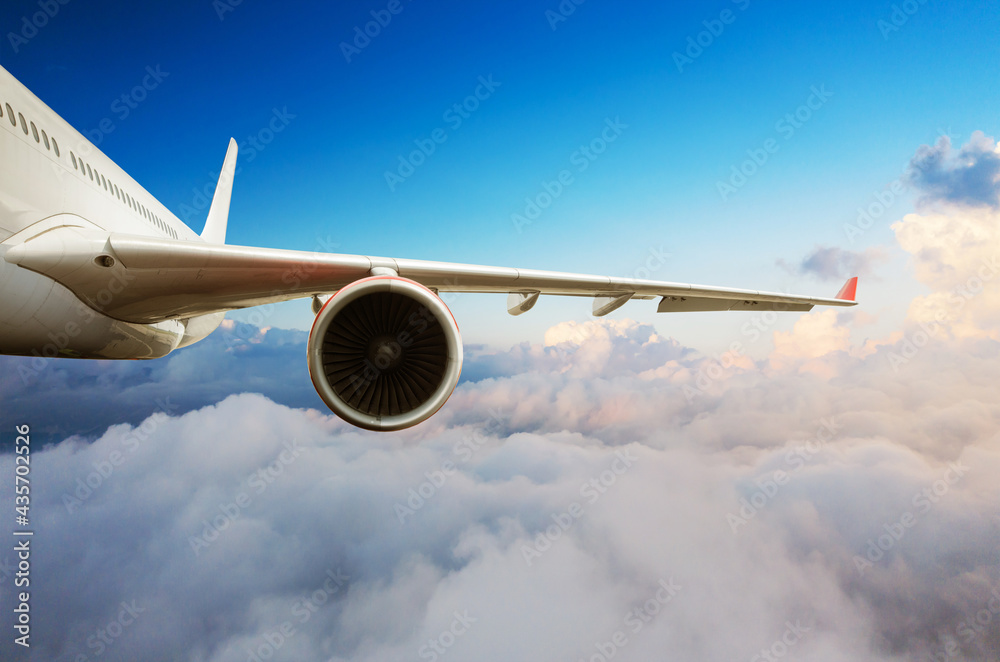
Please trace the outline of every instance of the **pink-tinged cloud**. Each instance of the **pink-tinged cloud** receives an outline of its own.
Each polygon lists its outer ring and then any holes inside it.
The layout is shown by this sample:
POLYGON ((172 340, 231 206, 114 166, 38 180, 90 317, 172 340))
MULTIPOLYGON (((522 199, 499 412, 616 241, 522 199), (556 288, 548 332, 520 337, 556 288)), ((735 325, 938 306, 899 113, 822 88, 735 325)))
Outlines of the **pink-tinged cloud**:
MULTIPOLYGON (((78 436, 33 452, 33 645, 27 660, 69 660, 102 659, 293 660, 523 660, 662 659, 993 660, 1000 640, 1000 346, 993 321, 999 308, 994 280, 942 320, 926 316, 971 278, 997 242, 993 212, 946 207, 905 218, 893 228, 927 294, 913 301, 904 327, 882 338, 852 339, 849 315, 820 310, 800 317, 790 331, 776 333, 772 355, 756 362, 739 352, 710 358, 631 320, 558 324, 541 344, 472 352, 478 378, 463 382, 439 414, 411 430, 383 435, 360 431, 321 411, 290 407, 252 393, 232 395, 213 405, 108 427, 89 442, 78 436), (109 624, 120 621, 124 603, 138 613, 105 644, 109 624)), ((228 346, 226 362, 270 365, 283 346, 275 329, 228 346)), ((12 552, 0 553, 3 609, 11 613, 12 552)), ((186 366, 178 362, 157 385, 172 384, 186 366)), ((13 455, 3 455, 0 474, 13 476, 13 455)), ((13 503, 13 481, 3 482, 4 503, 13 503)))

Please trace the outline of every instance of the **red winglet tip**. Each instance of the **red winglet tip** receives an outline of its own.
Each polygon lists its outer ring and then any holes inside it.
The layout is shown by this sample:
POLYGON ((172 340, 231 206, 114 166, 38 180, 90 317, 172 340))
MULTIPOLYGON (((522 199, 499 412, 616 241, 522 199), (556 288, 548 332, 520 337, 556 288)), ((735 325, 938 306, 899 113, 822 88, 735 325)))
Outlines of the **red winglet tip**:
POLYGON ((834 298, 841 300, 854 301, 856 300, 856 293, 858 277, 856 276, 849 279, 834 298))

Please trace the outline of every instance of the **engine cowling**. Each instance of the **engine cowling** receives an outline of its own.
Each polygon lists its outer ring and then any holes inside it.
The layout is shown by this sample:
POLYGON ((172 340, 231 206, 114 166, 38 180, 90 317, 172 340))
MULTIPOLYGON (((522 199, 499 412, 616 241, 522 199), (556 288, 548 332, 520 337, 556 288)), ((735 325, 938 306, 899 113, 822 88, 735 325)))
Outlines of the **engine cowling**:
POLYGON ((435 413, 451 395, 459 379, 463 357, 461 337, 453 315, 437 295, 415 281, 395 276, 375 276, 359 280, 343 288, 327 301, 315 318, 308 345, 308 365, 313 384, 324 401, 337 415, 356 426, 375 431, 391 431, 413 426, 435 413))

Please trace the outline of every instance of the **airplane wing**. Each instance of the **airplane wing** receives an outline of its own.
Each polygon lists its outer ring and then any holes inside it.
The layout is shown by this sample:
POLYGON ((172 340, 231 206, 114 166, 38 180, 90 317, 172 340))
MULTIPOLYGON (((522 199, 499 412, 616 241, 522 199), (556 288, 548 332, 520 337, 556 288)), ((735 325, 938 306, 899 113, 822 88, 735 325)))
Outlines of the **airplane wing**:
POLYGON ((152 323, 335 292, 345 285, 374 274, 396 274, 439 292, 508 293, 507 311, 515 316, 532 308, 540 295, 594 297, 593 313, 601 317, 632 299, 660 299, 657 312, 744 310, 809 311, 814 305, 855 306, 856 278, 851 279, 834 298, 826 298, 679 283, 512 268, 249 247, 110 233, 96 229, 77 217, 69 217, 61 224, 50 218, 49 230, 20 240, 3 253, 3 259, 53 278, 94 308, 125 322, 152 323))

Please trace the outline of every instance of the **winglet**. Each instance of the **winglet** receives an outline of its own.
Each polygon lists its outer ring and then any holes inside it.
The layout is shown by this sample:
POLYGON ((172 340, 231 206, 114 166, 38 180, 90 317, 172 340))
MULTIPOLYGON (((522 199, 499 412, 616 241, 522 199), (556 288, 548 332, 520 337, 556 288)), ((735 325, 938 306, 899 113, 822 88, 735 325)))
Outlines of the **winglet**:
POLYGON ((835 298, 840 300, 855 301, 858 278, 856 275, 848 280, 837 294, 835 298))
POLYGON ((231 138, 204 228, 201 234, 202 239, 208 243, 225 244, 225 239, 233 182, 235 174, 238 147, 236 141, 231 138))

